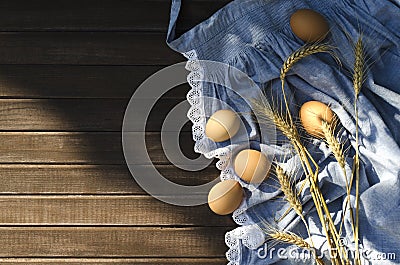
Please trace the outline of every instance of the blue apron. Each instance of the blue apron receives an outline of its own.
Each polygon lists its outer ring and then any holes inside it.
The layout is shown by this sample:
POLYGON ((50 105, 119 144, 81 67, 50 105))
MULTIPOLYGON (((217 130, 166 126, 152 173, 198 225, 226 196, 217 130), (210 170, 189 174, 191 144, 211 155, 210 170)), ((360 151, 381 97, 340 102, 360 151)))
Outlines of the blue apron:
MULTIPOLYGON (((181 0, 172 0, 171 15, 167 39, 168 46, 188 57, 187 69, 191 71, 187 79, 192 88, 188 95, 188 101, 192 106, 188 114, 193 123, 193 136, 196 142, 196 151, 220 159, 217 166, 221 171, 221 179, 237 179, 246 190, 246 197, 240 207, 233 214, 233 218, 240 226, 226 234, 225 241, 229 248, 226 254, 229 264, 298 264, 302 262, 294 257, 285 258, 269 252, 264 243, 267 238, 259 228, 260 222, 280 215, 287 207, 279 197, 281 193, 266 183, 254 189, 239 179, 234 172, 230 160, 241 149, 240 144, 232 146, 228 143, 211 144, 205 135, 204 128, 207 117, 222 107, 207 98, 215 98, 225 103, 239 113, 247 113, 251 110, 240 97, 222 85, 199 81, 204 73, 200 59, 224 63, 245 73, 261 88, 275 97, 281 97, 279 76, 281 65, 289 55, 304 44, 292 33, 289 22, 291 14, 301 8, 312 9, 322 14, 329 21, 330 31, 326 41, 336 47, 335 51, 342 62, 340 66, 329 54, 317 54, 306 58, 294 66, 287 76, 287 91, 292 115, 297 116, 299 106, 310 100, 316 100, 329 105, 339 118, 351 147, 348 156, 348 163, 351 168, 355 141, 355 116, 353 108, 354 96, 351 71, 354 60, 354 44, 361 32, 368 59, 366 77, 359 99, 360 154, 361 158, 360 236, 362 247, 372 264, 400 264, 400 153, 400 4, 398 0, 238 0, 231 2, 206 20, 179 37, 175 38, 175 27, 181 4, 181 0), (398 259, 393 260, 393 256, 386 255, 386 260, 378 255, 394 253, 398 259)), ((338 224, 344 207, 345 189, 341 169, 330 153, 324 142, 312 138, 309 147, 315 159, 321 165, 320 185, 331 211, 339 213, 332 216, 338 224)), ((326 250, 325 238, 319 228, 320 224, 315 212, 311 210, 306 216, 314 242, 319 251, 326 250)), ((290 213, 279 225, 307 238, 304 226, 294 213, 290 213)), ((246 132, 255 147, 260 140, 259 131, 251 119, 246 118, 246 132)), ((347 214, 344 225, 343 240, 349 245, 354 244, 347 214)), ((305 210, 311 208, 310 196, 305 192, 302 198, 305 210)), ((250 96, 257 93, 251 87, 237 88, 250 96)), ((285 146, 264 147, 273 148, 275 153, 284 152, 285 146)), ((292 246, 281 246, 289 250, 292 246)))

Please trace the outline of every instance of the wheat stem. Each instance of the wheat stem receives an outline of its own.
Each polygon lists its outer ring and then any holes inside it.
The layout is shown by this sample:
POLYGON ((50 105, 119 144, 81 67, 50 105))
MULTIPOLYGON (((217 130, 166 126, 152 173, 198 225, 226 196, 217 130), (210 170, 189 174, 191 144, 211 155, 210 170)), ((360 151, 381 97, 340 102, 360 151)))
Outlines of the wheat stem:
MULTIPOLYGON (((307 169, 309 173, 307 174, 310 186, 310 192, 312 196, 320 221, 326 235, 328 245, 332 255, 332 257, 336 257, 335 252, 340 244, 339 243, 339 236, 331 216, 325 200, 317 184, 318 179, 319 167, 307 149, 303 146, 299 151, 304 153, 305 160, 303 161, 305 166, 305 170, 307 169), (312 170, 309 160, 313 163, 316 168, 314 172, 312 170), (336 245, 332 245, 330 234, 333 236, 333 243, 336 245), (323 212, 325 212, 326 220, 325 219, 323 212), (331 231, 331 233, 328 232, 331 231)), ((338 264, 337 258, 335 258, 332 260, 334 264, 338 264)), ((339 257, 342 261, 342 257, 340 254, 339 257)))
POLYGON ((343 226, 345 213, 347 212, 347 207, 349 207, 350 216, 352 221, 351 223, 353 234, 355 230, 354 219, 352 209, 350 202, 350 193, 351 189, 347 176, 345 165, 344 145, 338 141, 335 132, 335 127, 336 121, 333 123, 329 123, 325 121, 322 121, 321 129, 322 129, 325 139, 329 147, 343 172, 345 180, 346 190, 347 195, 341 222, 339 231, 339 235, 341 235, 342 227, 343 226))
POLYGON ((354 161, 355 165, 356 185, 356 220, 354 238, 356 246, 355 247, 355 260, 356 264, 360 264, 359 241, 359 187, 360 183, 359 164, 359 129, 358 122, 359 124, 358 115, 358 97, 360 93, 362 87, 362 83, 364 78, 364 50, 363 45, 362 36, 359 36, 355 46, 355 57, 353 78, 354 96, 355 94, 354 103, 354 109, 356 120, 356 127, 355 138, 356 152, 354 161))
MULTIPOLYGON (((317 184, 318 180, 319 167, 307 150, 300 141, 300 137, 292 119, 285 91, 285 79, 286 75, 295 63, 310 55, 321 52, 327 52, 332 53, 332 47, 325 44, 315 44, 304 46, 290 55, 285 61, 280 71, 281 87, 288 120, 285 119, 277 112, 268 108, 258 108, 258 112, 266 116, 275 123, 276 127, 289 139, 299 156, 303 168, 310 185, 310 191, 322 226, 326 235, 328 244, 332 253, 334 250, 329 235, 328 230, 333 232, 335 245, 338 245, 338 234, 333 222, 328 208, 321 192, 317 184), (315 167, 315 172, 310 163, 310 160, 315 167), (327 219, 327 223, 325 220, 325 215, 327 219)), ((336 258, 332 262, 337 263, 336 258)), ((257 103, 256 106, 261 107, 257 103)))
POLYGON ((327 237, 327 242, 332 253, 336 247, 331 245, 330 239, 328 239, 329 235, 328 230, 333 230, 336 244, 338 241, 338 235, 336 229, 333 224, 327 205, 317 184, 319 170, 319 166, 313 159, 311 155, 301 142, 300 137, 294 123, 283 118, 277 111, 272 109, 261 101, 253 100, 253 110, 256 114, 258 118, 264 118, 265 121, 273 121, 276 127, 289 139, 299 156, 310 186, 310 192, 312 196, 317 213, 324 231, 327 237), (310 159, 315 167, 315 171, 311 168, 310 159), (325 220, 324 211, 328 221, 327 223, 325 220))

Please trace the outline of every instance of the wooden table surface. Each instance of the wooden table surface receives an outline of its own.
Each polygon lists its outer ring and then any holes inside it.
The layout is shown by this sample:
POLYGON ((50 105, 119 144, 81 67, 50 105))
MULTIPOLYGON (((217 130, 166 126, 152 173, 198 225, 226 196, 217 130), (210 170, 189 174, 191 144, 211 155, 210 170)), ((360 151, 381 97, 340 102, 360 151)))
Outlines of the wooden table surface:
MULTIPOLYGON (((166 66, 185 59, 171 50, 165 44, 170 4, 169 0, 59 0, 1 0, 0 5, 0 219, 0 264, 197 264, 205 265, 226 264, 224 234, 235 226, 230 217, 219 217, 210 212, 207 205, 196 207, 177 207, 160 202, 148 195, 137 185, 126 167, 121 145, 121 130, 123 115, 129 99, 139 84, 151 74, 166 66)), ((161 172, 174 182, 191 184, 204 183, 216 177, 219 172, 212 166, 200 172, 188 173, 169 164, 160 145, 160 125, 165 116, 174 105, 184 100, 188 85, 177 88, 160 100, 147 125, 147 144, 153 161, 161 172)), ((228 0, 185 0, 178 28, 181 33, 203 20, 225 4, 228 0)), ((192 156, 193 141, 189 140, 183 149, 192 156)), ((189 123, 180 137, 191 139, 189 123)))

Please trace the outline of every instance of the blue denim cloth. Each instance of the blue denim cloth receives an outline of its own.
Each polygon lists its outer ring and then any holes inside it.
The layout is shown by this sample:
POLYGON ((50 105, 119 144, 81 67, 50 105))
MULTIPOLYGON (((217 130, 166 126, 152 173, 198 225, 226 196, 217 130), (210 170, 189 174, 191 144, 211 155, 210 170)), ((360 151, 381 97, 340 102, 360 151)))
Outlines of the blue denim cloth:
MULTIPOLYGON (((260 87, 273 94, 274 98, 280 98, 279 72, 283 61, 304 43, 291 32, 289 21, 291 14, 300 8, 309 8, 321 13, 329 22, 331 29, 326 41, 334 46, 343 66, 339 66, 329 54, 317 54, 303 60, 293 67, 287 78, 287 91, 292 114, 297 115, 300 106, 306 101, 315 100, 329 104, 340 120, 350 147, 347 166, 351 167, 354 153, 355 137, 354 90, 352 86, 351 71, 354 60, 353 46, 361 31, 368 58, 366 79, 359 98, 360 153, 361 157, 360 237, 363 248, 374 253, 396 253, 396 260, 370 260, 370 264, 396 264, 400 263, 400 102, 400 2, 396 0, 239 0, 231 2, 208 19, 176 39, 174 35, 176 20, 179 14, 180 0, 173 0, 167 42, 171 48, 181 53, 194 54, 197 59, 223 62, 244 72, 260 87)), ((338 213, 333 215, 334 220, 339 224, 344 204, 345 192, 342 171, 324 143, 314 138, 309 148, 321 167, 320 185, 331 211, 338 213)), ((262 220, 270 220, 285 211, 285 206, 278 198, 280 193, 265 183, 256 189, 246 188, 246 198, 241 207, 241 215, 247 220, 239 224, 250 227, 243 233, 258 236, 251 228, 262 220)), ((248 246, 248 240, 241 232, 228 233, 227 241, 235 243, 228 254, 232 264, 298 264, 293 260, 283 260, 276 257, 259 257, 261 244, 248 246)), ((218 98, 240 113, 248 113, 251 109, 241 98, 222 86, 204 82, 201 87, 202 97, 218 98)), ((323 251, 326 247, 318 219, 313 209, 309 194, 305 190, 301 196, 316 247, 323 251)), ((303 223, 292 213, 283 219, 280 225, 306 237, 303 223)), ((245 121, 248 135, 255 144, 261 140, 257 128, 250 118, 245 121)), ((209 116, 222 106, 204 103, 202 115, 209 116)), ((343 235, 351 244, 352 236, 347 214, 343 235)), ((257 94, 252 88, 240 87, 241 92, 250 96, 257 94)), ((230 143, 217 143, 213 148, 222 148, 230 143)), ((275 156, 285 148, 274 147, 275 156)), ((238 149, 232 148, 233 153, 238 149)))

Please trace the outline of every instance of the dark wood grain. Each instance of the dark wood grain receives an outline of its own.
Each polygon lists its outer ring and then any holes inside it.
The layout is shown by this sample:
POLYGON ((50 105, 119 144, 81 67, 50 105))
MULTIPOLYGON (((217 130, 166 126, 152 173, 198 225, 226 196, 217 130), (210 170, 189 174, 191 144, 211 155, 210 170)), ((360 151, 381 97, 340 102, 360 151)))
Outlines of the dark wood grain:
MULTIPOLYGON (((3 0, 0 4, 0 31, 166 31, 169 19, 170 1, 166 0, 137 0, 133 1, 115 0, 75 0, 63 1, 39 0, 35 1, 17 0, 3 0)), ((205 19, 229 1, 227 0, 191 0, 190 4, 184 3, 181 12, 182 18, 180 21, 179 26, 182 30, 186 30, 205 19)))
MULTIPOLYGON (((50 194, 91 195, 145 195, 147 194, 136 182, 125 165, 118 165, 114 166, 106 165, 22 165, 18 164, 4 165, 0 165, 0 194, 35 194, 52 195, 50 194)), ((175 183, 183 185, 201 185, 213 180, 219 176, 220 172, 213 164, 203 170, 195 171, 187 171, 171 165, 159 165, 155 168, 166 178, 175 183)))
MULTIPOLYGON (((129 101, 128 99, 0 99, 0 130, 3 131, 103 131, 121 131, 125 112, 129 101)), ((189 123, 181 129, 182 131, 191 131, 191 122, 187 119, 186 114, 190 107, 189 103, 183 99, 162 99, 159 100, 155 99, 142 99, 132 100, 131 104, 144 104, 144 106, 150 106, 154 104, 153 110, 150 113, 145 124, 146 126, 146 131, 160 131, 165 118, 174 106, 180 103, 184 104, 185 108, 185 112, 178 112, 174 114, 177 120, 177 115, 181 115, 181 119, 189 123)), ((141 118, 145 113, 137 111, 131 111, 129 123, 139 129, 135 131, 143 131, 142 127, 141 118)), ((174 127, 177 131, 181 128, 174 127)))
MULTIPOLYGON (((118 98, 127 99, 131 97, 139 85, 152 74, 163 68, 162 66, 80 66, 58 65, 0 65, 0 97, 7 98, 97 98, 118 98)), ((184 99, 189 89, 189 85, 186 84, 175 88, 164 95, 163 98, 179 98, 184 99)))
POLYGON ((80 226, 84 225, 101 226, 195 226, 234 226, 229 217, 220 217, 213 213, 206 205, 187 207, 178 207, 165 203, 146 195, 138 196, 118 196, 114 195, 100 196, 82 196, 60 195, 55 196, 43 195, 31 195, 27 196, 0 196, 0 223, 3 225, 18 226, 35 225, 67 225, 80 226))
POLYGON ((92 265, 90 264, 101 265, 111 264, 132 265, 174 265, 178 264, 191 265, 226 265, 226 258, 158 258, 61 258, 0 258, 0 264, 5 265, 28 264, 39 264, 56 265, 61 264, 76 265, 85 264, 92 265))
POLYGON ((141 33, 133 32, 21 32, 13 32, 9 33, 0 33, 0 64, 50 64, 73 65, 169 65, 178 62, 185 61, 184 57, 171 50, 165 43, 166 34, 160 33, 155 33, 145 32, 141 33))
MULTIPOLYGON (((121 140, 122 119, 128 101, 137 88, 147 77, 166 66, 186 59, 169 48, 165 42, 171 1, 167 0, 87 0, 49 1, 5 0, 0 2, 0 240, 0 264, 122 264, 209 265, 226 264, 224 237, 226 231, 233 229, 234 223, 229 216, 215 216, 206 205, 191 207, 178 207, 161 202, 151 197, 139 187, 128 170, 123 154, 121 140)), ((148 121, 145 137, 148 152, 152 162, 144 160, 139 154, 134 163, 145 169, 154 166, 164 177, 179 184, 196 185, 211 181, 220 175, 213 162, 206 169, 196 172, 188 172, 171 165, 163 151, 160 139, 161 124, 165 116, 174 105, 183 100, 189 88, 186 83, 165 94, 155 107, 148 121)), ((176 31, 178 36, 207 18, 229 1, 225 0, 184 0, 176 31)), ((190 127, 188 123, 180 135, 181 150, 189 157, 195 158, 190 127)), ((138 147, 132 144, 129 149, 138 154, 138 147)), ((139 132, 133 132, 132 137, 144 136, 139 132)), ((131 122, 135 123, 140 116, 134 116, 131 122)))
POLYGON ((223 257, 223 253, 227 250, 224 243, 224 235, 228 230, 222 227, 192 228, 121 227, 4 227, 0 227, 0 240, 2 243, 2 248, 0 248, 0 256, 5 257, 106 257, 202 257, 223 257))
MULTIPOLYGON (((112 133, 102 132, 91 133, 57 132, 0 132, 0 141, 2 144, 0 148, 0 163, 45 163, 58 164, 62 163, 73 164, 126 164, 123 154, 122 147, 121 132, 112 133)), ((147 151, 151 159, 153 164, 168 164, 169 162, 165 155, 160 139, 160 133, 155 132, 153 133, 146 133, 146 139, 147 151)), ((198 155, 193 152, 193 144, 191 133, 184 132, 179 135, 183 138, 181 148, 189 157, 195 158, 198 155)), ((135 159, 134 164, 141 165, 148 165, 149 163, 146 159, 138 155, 135 159)), ((127 147, 130 151, 138 153, 138 146, 131 145, 127 147)), ((132 133, 132 137, 141 137, 142 133, 132 133)))

